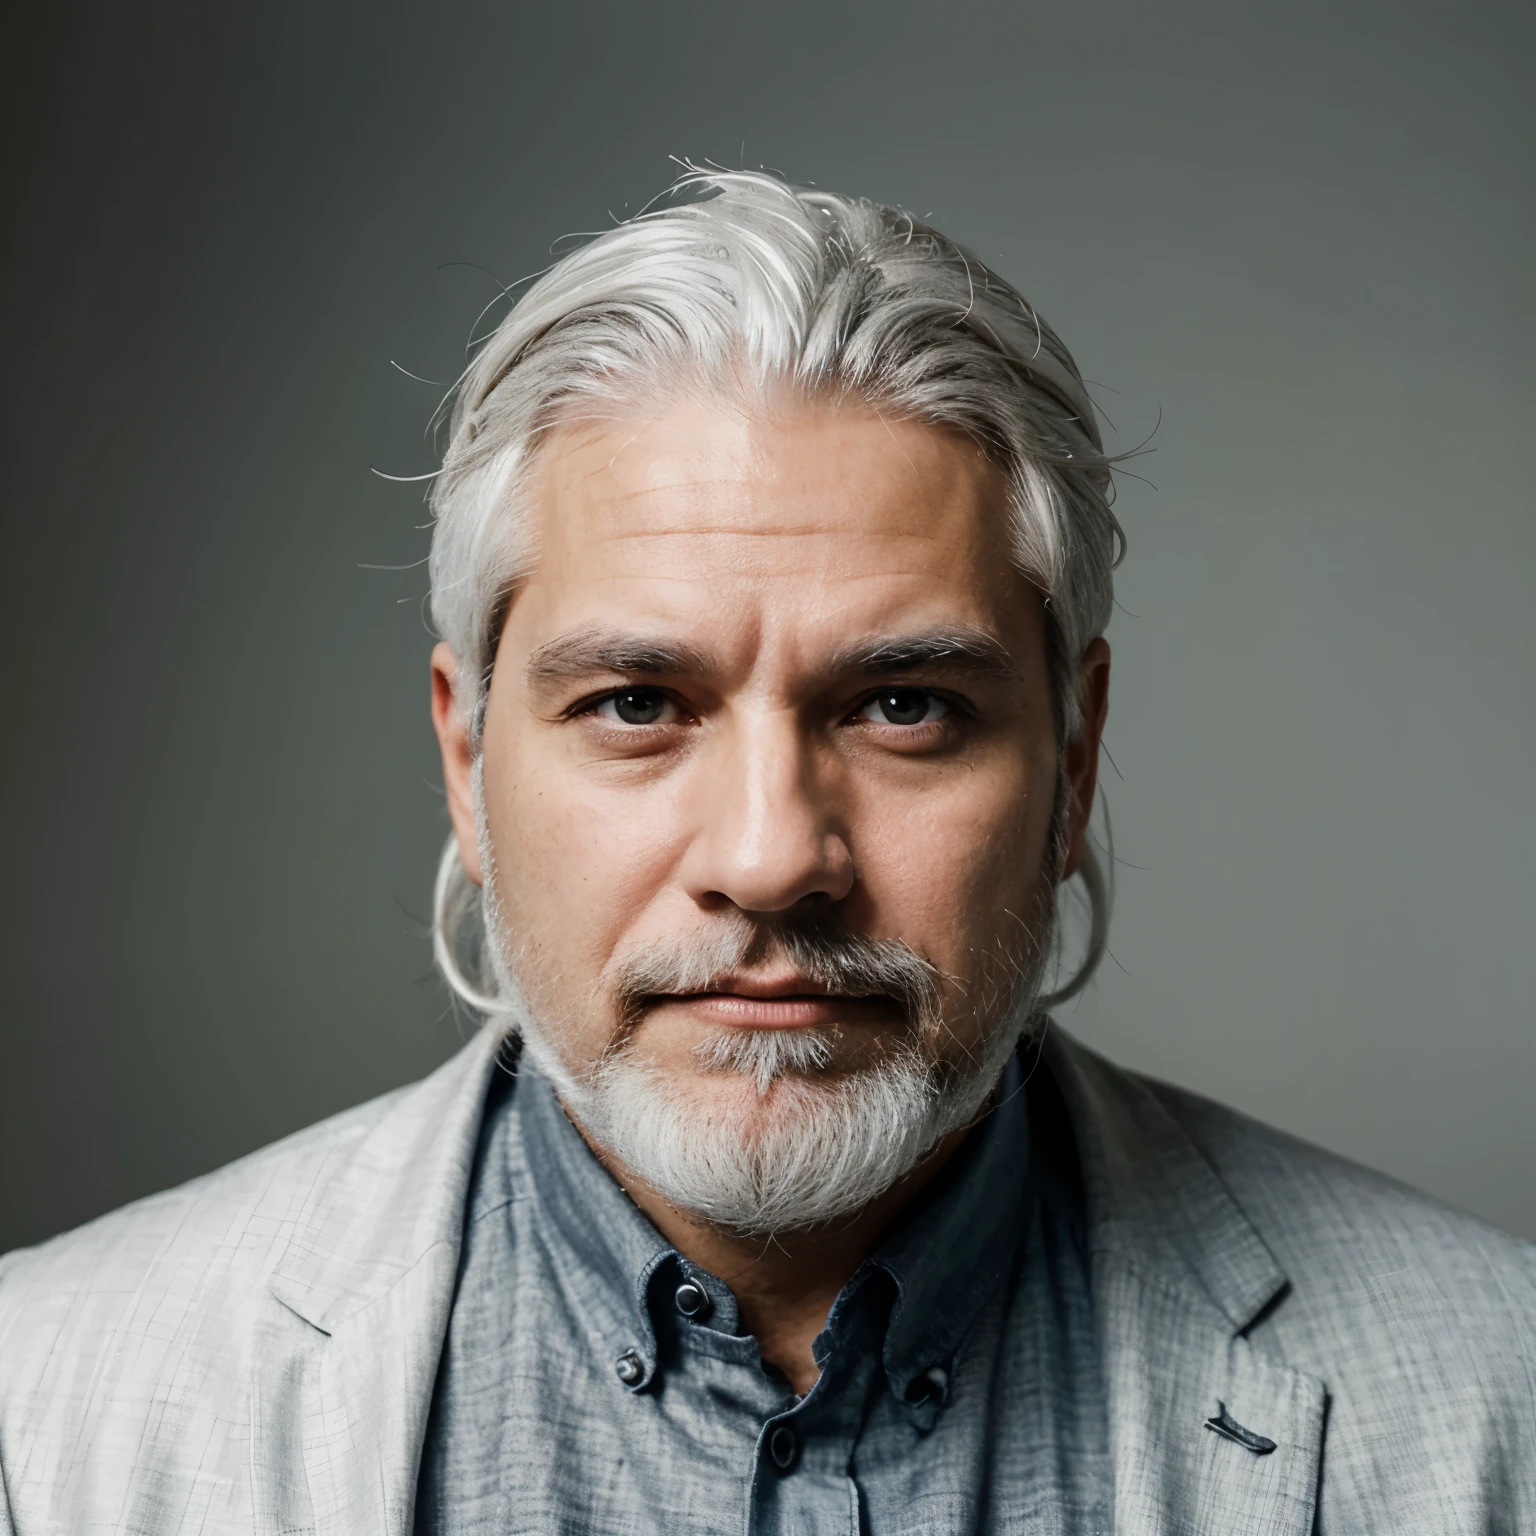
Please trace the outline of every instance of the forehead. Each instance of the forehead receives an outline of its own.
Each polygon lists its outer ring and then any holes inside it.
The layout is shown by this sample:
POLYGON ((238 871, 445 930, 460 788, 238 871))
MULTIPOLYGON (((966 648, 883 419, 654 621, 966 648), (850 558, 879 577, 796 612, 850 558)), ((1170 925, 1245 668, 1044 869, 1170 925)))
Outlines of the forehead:
POLYGON ((761 635, 775 629, 807 646, 855 628, 938 620, 1001 628, 1032 590, 1010 562, 1006 480, 967 438, 952 431, 887 417, 865 404, 802 404, 758 413, 689 401, 653 415, 560 432, 545 446, 530 489, 539 563, 513 602, 512 623, 533 645, 575 624, 639 619, 668 624, 705 622, 761 635))

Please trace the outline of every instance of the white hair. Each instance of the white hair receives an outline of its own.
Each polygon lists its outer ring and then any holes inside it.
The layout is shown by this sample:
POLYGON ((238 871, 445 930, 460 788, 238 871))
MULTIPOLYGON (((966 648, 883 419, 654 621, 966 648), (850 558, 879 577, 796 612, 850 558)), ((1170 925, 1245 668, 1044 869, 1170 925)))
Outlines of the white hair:
MULTIPOLYGON (((892 416, 957 429, 973 439, 1008 476, 1013 559, 1046 598, 1050 672, 1059 742, 1080 732, 1080 661, 1087 646, 1108 625, 1123 534, 1111 509, 1112 483, 1092 404, 1071 354, 1020 293, 947 237, 893 206, 785 184, 766 174, 690 171, 655 205, 563 257, 535 281, 488 338, 457 384, 446 451, 430 497, 435 523, 430 560, 433 619, 457 658, 456 698, 477 749, 495 646, 510 595, 538 558, 523 497, 538 447, 554 428, 698 393, 762 401, 786 388, 820 401, 861 400, 892 416)), ((480 944, 480 902, 450 839, 440 866, 434 914, 437 960, 454 991, 477 1008, 495 1004, 465 953, 480 944)), ((1105 867, 1087 846, 1079 870, 1091 911, 1084 960, 1076 975, 1047 1001, 1057 1002, 1081 989, 1105 951, 1111 888, 1105 867)))

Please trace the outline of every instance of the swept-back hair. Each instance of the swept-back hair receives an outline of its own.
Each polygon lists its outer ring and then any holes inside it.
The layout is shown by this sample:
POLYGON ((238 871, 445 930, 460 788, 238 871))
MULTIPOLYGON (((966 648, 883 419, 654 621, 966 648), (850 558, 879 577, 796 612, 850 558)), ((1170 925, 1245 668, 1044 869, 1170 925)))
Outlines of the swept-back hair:
MULTIPOLYGON (((568 253, 537 279, 486 340, 455 387, 447 448, 430 497, 435 523, 430 560, 432 616, 457 658, 456 699, 478 750, 490 672, 507 602, 538 556, 523 493, 539 444, 554 428, 696 394, 763 402, 786 390, 830 403, 857 398, 891 416, 953 428, 969 436, 1007 475, 1013 561, 1045 596, 1052 692, 1059 743, 1081 730, 1080 663, 1085 648, 1108 624, 1123 535, 1111 508, 1112 482, 1092 404, 1070 353, 1022 295, 959 245, 896 207, 783 183, 767 174, 690 171, 647 210, 568 253)), ((479 1008, 492 1001, 466 964, 480 945, 481 904, 450 839, 439 870, 434 916, 437 959, 454 991, 479 1008)), ((1080 991, 1103 954, 1111 890, 1104 865, 1090 846, 1079 869, 1091 911, 1084 963, 1051 1002, 1080 991)))

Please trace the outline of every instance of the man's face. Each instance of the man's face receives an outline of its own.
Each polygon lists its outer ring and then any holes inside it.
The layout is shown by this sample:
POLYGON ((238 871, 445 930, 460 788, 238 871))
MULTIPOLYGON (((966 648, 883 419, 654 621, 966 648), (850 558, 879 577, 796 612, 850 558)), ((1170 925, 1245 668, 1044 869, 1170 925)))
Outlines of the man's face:
MULTIPOLYGON (((937 971, 941 1006, 936 1052, 964 1061, 995 1022, 1048 890, 1058 767, 1042 600, 1010 560, 1006 481, 966 438, 855 406, 799 405, 757 415, 688 402, 652 416, 556 434, 543 449, 530 492, 539 562, 511 601, 496 654, 483 733, 483 811, 507 943, 523 992, 568 1071, 579 1076, 621 1043, 683 1096, 747 1122, 774 1109, 750 1078, 712 1068, 696 1048, 733 1031, 807 1030, 831 1043, 823 1071, 834 1076, 879 1063, 912 1029, 892 997, 825 996, 775 945, 701 992, 648 995, 626 1009, 621 980, 637 956, 739 927, 808 923, 904 945, 937 971)), ((448 699, 453 660, 442 647, 434 662, 451 808, 466 869, 480 879, 467 740, 448 699)), ((1097 660, 1088 745, 1068 763, 1071 860, 1089 799, 1107 660, 1097 660)))

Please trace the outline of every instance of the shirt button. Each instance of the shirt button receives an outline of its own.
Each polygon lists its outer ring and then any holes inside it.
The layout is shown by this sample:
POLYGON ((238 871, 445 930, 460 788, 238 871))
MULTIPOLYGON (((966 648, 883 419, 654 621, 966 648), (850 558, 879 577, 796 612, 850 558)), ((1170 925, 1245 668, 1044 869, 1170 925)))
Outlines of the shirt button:
POLYGON ((620 1355, 615 1364, 616 1373, 620 1381, 627 1387, 633 1387, 639 1384, 645 1373, 644 1364, 637 1352, 630 1348, 620 1355))
POLYGON ((947 1392, 948 1380, 947 1373, 939 1367, 934 1367, 910 1381, 905 1394, 906 1401, 915 1406, 931 1402, 943 1403, 947 1392))
POLYGON ((795 1461, 799 1449, 797 1437, 793 1429, 788 1424, 778 1424, 769 1435, 768 1447, 770 1456, 780 1473, 789 1471, 795 1461))
POLYGON ((684 1317, 695 1320, 701 1320, 708 1315, 712 1305, 710 1296, 705 1288, 695 1280, 689 1279, 679 1285, 674 1294, 674 1303, 677 1309, 684 1317))

